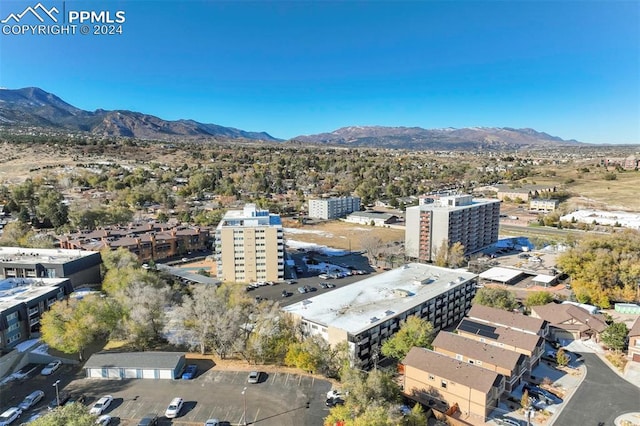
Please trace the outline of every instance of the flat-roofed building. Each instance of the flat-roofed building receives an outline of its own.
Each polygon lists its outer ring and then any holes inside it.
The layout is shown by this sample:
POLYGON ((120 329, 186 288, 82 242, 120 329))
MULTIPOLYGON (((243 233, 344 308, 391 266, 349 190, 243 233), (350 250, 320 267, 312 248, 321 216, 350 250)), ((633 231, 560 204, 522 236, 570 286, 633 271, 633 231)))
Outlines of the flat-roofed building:
POLYGON ((345 220, 347 222, 365 225, 382 226, 388 225, 397 222, 397 216, 392 214, 372 211, 367 211, 361 212, 357 211, 348 215, 345 220))
POLYGON ((455 324, 466 314, 476 293, 476 274, 418 263, 411 263, 366 279, 282 308, 286 312, 290 313, 302 326, 307 335, 317 334, 333 345, 343 342, 348 342, 350 352, 357 365, 362 368, 370 368, 379 356, 381 344, 398 331, 402 321, 412 315, 431 321, 436 331, 455 324))
POLYGON ((73 290, 70 280, 65 278, 8 278, 0 281, 0 349, 4 350, 12 348, 21 342, 29 339, 40 330, 40 319, 43 313, 47 311, 53 303, 68 296, 73 290))
POLYGON ((99 252, 93 251, 62 249, 45 249, 14 247, 0 247, 0 279, 13 278, 68 278, 73 286, 77 287, 87 284, 101 284, 100 267, 102 260, 99 252))
POLYGON ((327 219, 334 219, 346 216, 350 213, 360 210, 361 200, 359 197, 338 197, 326 198, 310 199, 308 207, 309 207, 308 215, 310 218, 327 219))
POLYGON ((554 211, 558 208, 559 204, 559 199, 543 199, 537 198, 531 200, 529 208, 531 211, 544 212, 549 212, 554 211))
POLYGON ((255 204, 247 204, 243 210, 228 210, 217 227, 215 237, 215 245, 218 279, 229 282, 280 281, 284 280, 284 240, 282 223, 279 215, 271 213, 267 210, 258 209, 255 204))
POLYGON ((500 395, 505 391, 505 380, 502 375, 475 365, 440 354, 425 348, 413 347, 402 362, 404 370, 404 379, 403 393, 409 398, 428 406, 434 404, 429 401, 437 400, 445 402, 448 407, 457 406, 464 419, 471 417, 484 422, 491 411, 498 406, 500 395))
POLYGON ((458 195, 439 198, 432 203, 406 208, 405 246, 406 256, 421 262, 430 262, 434 260, 438 250, 445 246, 449 247, 458 242, 464 246, 464 254, 474 253, 498 241, 500 206, 500 201, 493 199, 473 199, 471 195, 458 195))
POLYGON ((527 357, 523 354, 513 351, 484 343, 449 332, 441 331, 436 337, 432 344, 434 351, 452 358, 490 370, 505 376, 505 390, 510 391, 516 388, 520 382, 523 375, 527 370, 527 357))

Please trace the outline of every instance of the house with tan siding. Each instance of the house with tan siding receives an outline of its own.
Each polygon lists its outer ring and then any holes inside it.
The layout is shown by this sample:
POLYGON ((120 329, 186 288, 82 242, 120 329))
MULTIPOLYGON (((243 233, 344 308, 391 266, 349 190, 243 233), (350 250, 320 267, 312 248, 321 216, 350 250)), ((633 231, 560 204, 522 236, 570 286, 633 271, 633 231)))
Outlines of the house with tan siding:
POLYGON ((460 335, 443 331, 437 335, 432 344, 434 351, 463 362, 481 367, 484 369, 498 373, 505 377, 505 390, 510 391, 517 387, 520 382, 523 375, 527 370, 527 358, 524 354, 485 343, 480 342, 460 335))
POLYGON ((640 363, 640 317, 634 323, 631 328, 628 334, 629 341, 628 348, 628 355, 632 361, 640 363))
POLYGON ((402 362, 404 367, 403 392, 408 398, 426 405, 433 405, 434 400, 445 402, 448 407, 457 406, 462 418, 472 417, 484 421, 492 410, 498 405, 499 398, 505 388, 505 378, 500 374, 438 353, 425 348, 413 347, 402 362))

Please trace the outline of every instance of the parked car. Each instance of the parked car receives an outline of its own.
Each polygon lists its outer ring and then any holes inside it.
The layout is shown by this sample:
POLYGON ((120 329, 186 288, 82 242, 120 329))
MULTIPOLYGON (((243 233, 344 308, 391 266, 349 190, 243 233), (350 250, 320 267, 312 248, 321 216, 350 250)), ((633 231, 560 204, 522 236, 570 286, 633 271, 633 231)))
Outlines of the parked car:
POLYGON ((320 287, 325 289, 329 288, 327 283, 323 282, 318 284, 320 285, 320 287))
POLYGON ((60 360, 56 360, 52 362, 51 362, 44 367, 41 372, 42 375, 50 375, 54 373, 57 369, 59 369, 62 363, 60 360))
POLYGON ((69 399, 68 398, 67 404, 76 402, 74 403, 84 404, 86 400, 86 396, 83 394, 72 394, 69 399))
POLYGON ((286 290, 283 290, 282 293, 282 297, 285 298, 290 296, 293 295, 286 290))
POLYGON ((36 390, 30 394, 20 403, 18 407, 23 411, 33 407, 44 398, 45 394, 42 390, 36 390))
POLYGON ((344 400, 343 399, 338 397, 339 398, 327 398, 325 402, 325 405, 330 408, 335 406, 338 405, 342 405, 344 404, 344 400))
POLYGON ((192 364, 187 366, 182 376, 182 379, 186 380, 190 380, 194 378, 197 374, 197 369, 198 371, 197 365, 192 364))
POLYGON ((183 406, 184 402, 182 398, 176 397, 170 403, 165 412, 165 416, 169 419, 175 418, 178 417, 181 410, 183 406))
POLYGON ((51 410, 64 405, 68 402, 70 398, 70 394, 67 392, 62 391, 64 392, 59 392, 58 396, 53 398, 48 405, 48 409, 51 410))
POLYGON ((307 292, 306 288, 304 287, 298 287, 298 289, 297 289, 299 293, 303 294, 307 292))
POLYGON ((107 396, 104 396, 94 403, 90 410, 90 414, 97 415, 101 415, 109 406, 113 401, 113 396, 109 395, 105 395, 107 396))
POLYGON ((105 415, 107 414, 99 416, 95 423, 97 425, 103 426, 107 426, 112 424, 113 418, 109 415, 105 415))
POLYGON ((259 383, 261 376, 261 372, 257 371, 251 371, 248 376, 247 382, 251 384, 254 384, 259 383))
POLYGON ((530 386, 525 384, 523 387, 523 392, 524 390, 528 391, 529 395, 535 397, 539 399, 543 402, 547 404, 559 404, 563 402, 561 399, 554 394, 544 389, 540 388, 536 386, 530 386))
POLYGON ((204 426, 220 426, 220 421, 217 419, 210 419, 205 422, 204 426))
POLYGON ((296 281, 294 280, 289 280, 286 282, 289 286, 290 285, 296 284, 296 281))
POLYGON ((495 420, 498 425, 509 426, 521 426, 520 422, 513 419, 507 418, 497 418, 495 420))
POLYGON ((156 426, 158 423, 158 419, 157 415, 153 414, 146 414, 140 421, 137 426, 156 426))
POLYGON ((341 398, 343 395, 341 391, 334 389, 333 389, 328 392, 327 391, 326 397, 327 399, 334 398, 341 398))
POLYGON ((15 407, 11 407, 5 411, 1 414, 0 415, 0 426, 4 426, 9 425, 14 422, 17 418, 21 416, 22 412, 21 408, 15 407))

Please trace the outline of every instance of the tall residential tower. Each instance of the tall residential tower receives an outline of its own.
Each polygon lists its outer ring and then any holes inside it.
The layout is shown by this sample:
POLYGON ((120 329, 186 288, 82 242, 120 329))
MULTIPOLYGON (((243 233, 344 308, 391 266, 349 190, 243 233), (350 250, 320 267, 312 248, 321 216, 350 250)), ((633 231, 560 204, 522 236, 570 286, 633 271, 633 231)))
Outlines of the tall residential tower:
POLYGON ((500 200, 484 199, 473 199, 471 195, 455 195, 443 197, 429 204, 424 204, 406 209, 405 248, 406 256, 421 262, 430 262, 434 260, 437 252, 445 243, 450 246, 458 241, 465 247, 465 255, 477 251, 498 241, 500 205, 500 200))
POLYGON ((284 279, 284 240, 282 224, 279 215, 270 213, 266 210, 257 209, 254 204, 247 204, 243 210, 231 210, 227 212, 217 227, 215 237, 215 245, 217 265, 217 277, 223 281, 238 282, 265 281, 280 281, 284 279))

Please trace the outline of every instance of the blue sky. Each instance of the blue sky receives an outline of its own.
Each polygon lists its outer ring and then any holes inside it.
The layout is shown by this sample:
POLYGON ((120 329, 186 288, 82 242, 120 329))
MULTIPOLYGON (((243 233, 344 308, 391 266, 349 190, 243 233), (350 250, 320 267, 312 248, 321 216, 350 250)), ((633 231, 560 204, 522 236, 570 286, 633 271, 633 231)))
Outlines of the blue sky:
MULTIPOLYGON (((426 128, 481 126, 530 127, 564 138, 596 143, 640 143, 640 1, 424 1, 402 2, 364 1, 103 1, 65 1, 65 10, 126 11, 123 35, 0 35, 0 86, 8 88, 38 86, 83 109, 130 109, 172 120, 186 118, 254 131, 266 131, 279 138, 330 131, 348 125, 418 126, 426 128)), ((38 2, 1 0, 0 20, 38 2)), ((41 0, 44 6, 62 8, 62 1, 41 0)))

